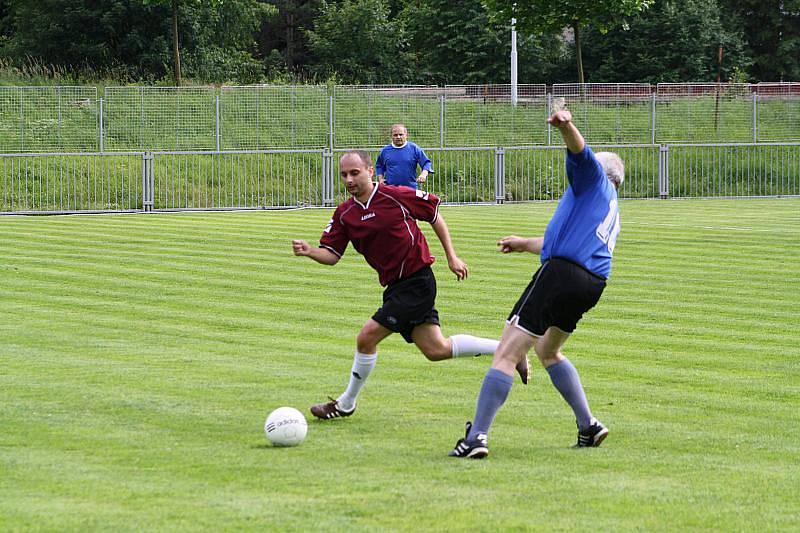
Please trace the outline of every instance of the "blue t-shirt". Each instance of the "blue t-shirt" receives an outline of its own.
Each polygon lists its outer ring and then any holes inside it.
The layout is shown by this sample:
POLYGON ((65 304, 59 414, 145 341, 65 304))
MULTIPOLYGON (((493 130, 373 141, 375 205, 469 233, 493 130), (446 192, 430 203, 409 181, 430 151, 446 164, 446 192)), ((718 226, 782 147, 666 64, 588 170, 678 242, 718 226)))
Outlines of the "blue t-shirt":
POLYGON ((387 184, 392 185, 403 185, 417 189, 416 170, 417 165, 431 173, 433 172, 431 161, 420 147, 413 142, 407 141, 403 147, 396 147, 392 144, 385 146, 381 151, 376 162, 376 175, 383 175, 387 184))
POLYGON ((610 274, 612 254, 620 229, 617 192, 615 186, 607 177, 591 149, 586 145, 581 153, 575 154, 567 151, 566 168, 569 185, 546 229, 541 256, 542 263, 552 257, 562 257, 584 266, 588 270, 604 278, 608 278, 610 274))

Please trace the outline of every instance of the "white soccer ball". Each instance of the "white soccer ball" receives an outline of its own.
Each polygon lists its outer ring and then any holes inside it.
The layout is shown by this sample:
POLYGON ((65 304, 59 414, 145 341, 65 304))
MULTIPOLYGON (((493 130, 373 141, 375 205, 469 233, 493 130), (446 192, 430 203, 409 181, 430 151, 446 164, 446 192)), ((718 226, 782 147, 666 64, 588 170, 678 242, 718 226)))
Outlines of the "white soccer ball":
POLYGON ((296 446, 303 442, 307 433, 307 422, 303 414, 297 409, 290 407, 281 407, 271 412, 267 418, 265 424, 265 431, 267 439, 275 446, 296 446))

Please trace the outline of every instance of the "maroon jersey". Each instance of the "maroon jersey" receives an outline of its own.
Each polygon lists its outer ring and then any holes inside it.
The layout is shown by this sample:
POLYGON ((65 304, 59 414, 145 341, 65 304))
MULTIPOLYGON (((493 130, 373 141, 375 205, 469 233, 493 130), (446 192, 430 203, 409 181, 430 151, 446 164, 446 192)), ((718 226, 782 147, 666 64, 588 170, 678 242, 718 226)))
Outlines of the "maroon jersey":
POLYGON ((376 184, 372 194, 364 205, 353 197, 339 205, 320 239, 320 246, 342 257, 349 241, 354 247, 378 273, 380 284, 384 286, 412 274, 434 262, 425 238, 415 220, 421 220, 432 223, 437 219, 440 199, 432 194, 402 186, 376 184))

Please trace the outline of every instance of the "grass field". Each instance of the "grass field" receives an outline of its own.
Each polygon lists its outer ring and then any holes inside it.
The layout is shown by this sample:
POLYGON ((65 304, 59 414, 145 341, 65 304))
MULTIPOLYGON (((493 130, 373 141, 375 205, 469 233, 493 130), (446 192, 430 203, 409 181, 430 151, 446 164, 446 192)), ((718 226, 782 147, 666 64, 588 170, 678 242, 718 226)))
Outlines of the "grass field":
MULTIPOLYGON (((381 301, 376 275, 351 248, 337 267, 325 267, 291 255, 290 238, 316 240, 331 210, 59 217, 0 217, 0 530, 263 530, 371 531, 630 530, 796 531, 800 529, 798 413, 800 406, 800 199, 627 201, 621 206, 623 224, 612 279, 600 305, 584 319, 564 350, 580 372, 595 413, 612 431, 601 449, 571 450, 576 433, 570 412, 539 368, 530 386, 516 384, 490 435, 491 456, 480 462, 446 458, 472 411, 489 358, 430 363, 397 336, 385 340, 355 417, 329 422, 310 421, 307 440, 297 449, 271 448, 263 436, 263 421, 270 410, 283 405, 306 408, 342 390, 350 368, 356 332, 381 301)), ((554 203, 444 208, 458 252, 471 266, 471 278, 457 284, 442 261, 435 263, 444 332, 498 336, 506 314, 534 270, 532 256, 497 254, 493 241, 506 233, 541 233, 556 204, 554 203)))

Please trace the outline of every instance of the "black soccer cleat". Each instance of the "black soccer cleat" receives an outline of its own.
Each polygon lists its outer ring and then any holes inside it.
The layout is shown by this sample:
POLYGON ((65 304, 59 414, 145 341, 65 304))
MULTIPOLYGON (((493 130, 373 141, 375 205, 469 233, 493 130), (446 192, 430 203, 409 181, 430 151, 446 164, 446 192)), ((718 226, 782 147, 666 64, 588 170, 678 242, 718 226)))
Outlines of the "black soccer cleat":
POLYGON ((487 435, 483 433, 479 433, 474 441, 467 441, 472 425, 469 421, 466 424, 465 438, 459 439, 454 449, 447 455, 454 457, 477 459, 481 459, 487 456, 489 452, 487 444, 487 435))
POLYGON ((317 418, 325 420, 341 417, 346 417, 351 416, 357 407, 355 405, 352 410, 346 411, 339 408, 338 401, 329 397, 330 401, 326 403, 314 405, 310 408, 310 412, 317 418))
POLYGON ((526 354, 521 361, 515 367, 520 377, 523 384, 527 385, 531 374, 531 367, 530 362, 526 354))
POLYGON ((578 432, 577 443, 572 447, 576 448, 591 447, 599 447, 610 431, 599 421, 593 418, 590 427, 578 432))

